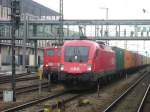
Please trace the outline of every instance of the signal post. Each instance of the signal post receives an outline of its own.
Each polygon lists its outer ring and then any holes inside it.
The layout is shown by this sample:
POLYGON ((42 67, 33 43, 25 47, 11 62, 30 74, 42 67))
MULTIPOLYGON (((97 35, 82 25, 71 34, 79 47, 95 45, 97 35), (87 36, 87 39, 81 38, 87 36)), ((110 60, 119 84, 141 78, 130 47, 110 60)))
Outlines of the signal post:
POLYGON ((15 92, 16 84, 16 78, 15 80, 16 76, 16 70, 15 66, 16 68, 15 61, 15 33, 18 28, 19 30, 20 18, 20 1, 18 0, 11 0, 11 16, 10 14, 11 18, 11 25, 12 25, 11 29, 12 43, 12 77, 11 82, 12 84, 13 98, 14 103, 16 100, 16 90, 15 92))

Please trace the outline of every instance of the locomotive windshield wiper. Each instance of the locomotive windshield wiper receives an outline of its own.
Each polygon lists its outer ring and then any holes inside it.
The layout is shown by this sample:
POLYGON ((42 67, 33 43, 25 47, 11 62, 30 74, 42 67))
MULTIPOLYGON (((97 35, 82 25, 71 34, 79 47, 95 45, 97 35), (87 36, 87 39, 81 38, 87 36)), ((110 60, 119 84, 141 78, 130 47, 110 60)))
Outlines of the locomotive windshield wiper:
POLYGON ((78 60, 76 61, 81 62, 82 62, 82 57, 81 59, 82 56, 80 52, 79 48, 76 48, 77 53, 76 51, 77 58, 78 60), (79 58, 78 59, 78 57, 79 57, 79 58))

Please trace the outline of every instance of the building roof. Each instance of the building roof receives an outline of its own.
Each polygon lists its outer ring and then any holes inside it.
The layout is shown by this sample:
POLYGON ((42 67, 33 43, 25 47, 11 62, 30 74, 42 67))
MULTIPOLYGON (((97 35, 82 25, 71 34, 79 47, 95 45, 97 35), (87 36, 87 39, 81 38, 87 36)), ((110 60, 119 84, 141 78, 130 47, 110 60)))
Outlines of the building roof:
POLYGON ((60 16, 58 15, 60 14, 55 11, 40 4, 31 0, 22 0, 22 4, 23 10, 24 12, 32 14, 36 16, 60 16))
MULTIPOLYGON (((27 13, 31 14, 35 16, 59 16, 59 13, 55 11, 40 4, 34 1, 30 0, 20 0, 21 2, 22 11, 23 13, 27 13)), ((12 0, 0 0, 0 4, 5 7, 10 7, 10 1, 12 0)))

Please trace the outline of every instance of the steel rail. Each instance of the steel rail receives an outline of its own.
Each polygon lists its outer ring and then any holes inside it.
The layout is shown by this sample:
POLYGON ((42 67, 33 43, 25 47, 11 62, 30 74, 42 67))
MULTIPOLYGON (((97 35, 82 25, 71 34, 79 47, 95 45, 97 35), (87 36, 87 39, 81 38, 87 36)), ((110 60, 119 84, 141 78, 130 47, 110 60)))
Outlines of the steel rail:
MULTIPOLYGON (((28 73, 18 73, 20 74, 16 74, 16 76, 17 78, 25 76, 32 75, 28 73)), ((1 76, 0 77, 0 81, 2 79, 9 78, 10 80, 11 76, 12 75, 6 75, 8 73, 4 73, 6 74, 1 76)))
MULTIPOLYGON (((82 96, 82 94, 78 94, 76 95, 75 95, 71 97, 64 100, 63 99, 63 104, 69 103, 70 102, 81 96, 82 96)), ((44 112, 44 109, 41 109, 36 112, 44 112)), ((57 107, 57 104, 53 104, 52 107, 57 107)))
POLYGON ((119 100, 120 102, 122 98, 123 99, 135 86, 140 83, 140 81, 148 74, 146 73, 143 75, 133 84, 122 94, 114 101, 112 101, 114 102, 110 104, 103 112, 110 112, 119 102, 119 100))
POLYGON ((30 101, 27 102, 17 106, 4 110, 1 111, 3 112, 12 112, 20 110, 25 108, 30 107, 37 104, 42 102, 48 100, 52 99, 65 94, 68 92, 66 91, 62 92, 61 92, 57 94, 51 96, 43 97, 43 98, 30 101))
MULTIPOLYGON (((28 77, 23 77, 25 76, 32 75, 30 74, 23 74, 22 77, 20 73, 16 78, 16 81, 20 81, 29 80, 37 79, 37 77, 36 76, 28 77)), ((0 84, 7 83, 9 83, 11 80, 11 76, 3 76, 5 77, 1 77, 0 80, 0 84)))
MULTIPOLYGON (((37 83, 36 85, 32 85, 19 88, 16 89, 17 93, 16 91, 16 94, 20 94, 34 91, 39 89, 37 83)), ((42 88, 44 88, 48 87, 48 83, 43 83, 42 86, 42 88)), ((1 91, 0 93, 0 99, 4 98, 3 97, 3 93, 1 91)))
POLYGON ((137 111, 138 112, 142 112, 142 110, 144 106, 145 101, 148 95, 148 93, 150 89, 150 83, 149 86, 148 86, 146 91, 143 97, 139 107, 137 111))

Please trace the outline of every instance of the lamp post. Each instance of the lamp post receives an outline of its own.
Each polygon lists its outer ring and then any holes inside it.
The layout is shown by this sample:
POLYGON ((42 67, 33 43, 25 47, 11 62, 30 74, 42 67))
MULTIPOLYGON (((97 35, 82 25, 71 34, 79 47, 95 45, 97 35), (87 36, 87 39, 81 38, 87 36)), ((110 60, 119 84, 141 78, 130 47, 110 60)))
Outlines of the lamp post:
MULTIPOLYGON (((108 12, 109 8, 105 7, 100 7, 100 9, 106 10, 106 20, 108 20, 108 12)), ((108 25, 106 25, 106 36, 108 36, 108 32, 109 30, 108 25)), ((107 41, 105 42, 109 44, 109 41, 107 41)))
POLYGON ((145 50, 146 56, 146 65, 147 63, 147 58, 148 54, 147 56, 148 52, 146 51, 145 50))
MULTIPOLYGON (((145 13, 150 13, 150 12, 143 8, 142 11, 145 15, 145 13)), ((145 51, 145 39, 143 42, 143 47, 145 51)), ((147 56, 147 51, 145 52, 146 54, 147 56)), ((146 60, 147 62, 147 57, 146 60)), ((147 33, 149 33, 148 31, 147 33)), ((143 31, 142 30, 142 32, 143 32, 143 31)), ((147 35, 148 37, 148 34, 147 35)), ((142 36, 143 36, 143 35, 142 34, 142 36)))
POLYGON ((108 8, 106 7, 100 7, 100 9, 102 9, 106 10, 106 20, 108 20, 108 8))
MULTIPOLYGON (((106 20, 108 20, 108 12, 109 8, 105 7, 100 7, 100 9, 106 10, 106 20)), ((108 25, 106 25, 106 31, 108 31, 108 25)))

